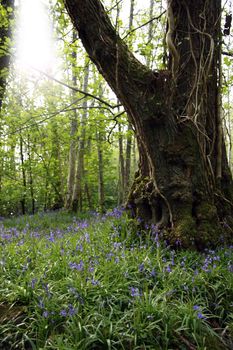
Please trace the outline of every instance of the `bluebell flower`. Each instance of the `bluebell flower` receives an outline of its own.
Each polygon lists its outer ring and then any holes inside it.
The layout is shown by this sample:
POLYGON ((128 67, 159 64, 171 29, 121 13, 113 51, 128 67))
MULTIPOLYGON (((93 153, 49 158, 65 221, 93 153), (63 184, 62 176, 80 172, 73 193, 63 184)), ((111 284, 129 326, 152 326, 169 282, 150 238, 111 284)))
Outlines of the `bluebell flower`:
POLYGON ((84 264, 83 260, 79 260, 81 261, 78 263, 74 262, 70 262, 69 265, 69 266, 71 269, 75 269, 79 271, 83 271, 84 269, 84 264))
POLYGON ((144 271, 145 267, 143 263, 142 262, 139 266, 139 272, 142 273, 144 271))
POLYGON ((157 276, 156 275, 155 269, 152 269, 150 275, 153 277, 157 276))
POLYGON ((50 232, 50 235, 48 236, 48 240, 52 242, 55 242, 55 237, 53 232, 50 232))
POLYGON ((116 248, 117 249, 122 247, 122 243, 118 242, 114 242, 113 244, 114 248, 116 248))
POLYGON ((36 281, 37 283, 37 278, 33 278, 31 281, 31 288, 34 289, 35 287, 36 281))
POLYGON ((107 261, 111 261, 113 256, 114 256, 114 253, 110 252, 106 255, 107 261))
POLYGON ((42 283, 42 286, 46 293, 49 298, 51 295, 50 290, 49 292, 49 287, 47 283, 42 283))
POLYGON ((40 308, 44 308, 45 306, 43 302, 41 297, 39 297, 38 306, 40 308))
POLYGON ((82 252, 83 251, 83 247, 82 244, 77 244, 76 247, 76 251, 81 251, 82 252))
POLYGON ((93 277, 91 280, 92 285, 94 285, 95 286, 100 284, 98 280, 95 280, 93 277))
POLYGON ((142 294, 137 287, 130 287, 130 293, 132 297, 138 297, 142 295, 142 294))
POLYGON ((67 311, 64 309, 63 308, 60 312, 60 315, 64 317, 68 316, 67 315, 67 311))
POLYGON ((22 246, 24 243, 24 239, 21 239, 17 244, 17 246, 22 246))
POLYGON ((196 305, 194 305, 193 308, 193 310, 198 311, 196 310, 200 310, 200 306, 196 305))
POLYGON ((43 311, 42 315, 44 318, 48 318, 49 314, 50 313, 46 310, 44 311, 43 311))
POLYGON ((69 316, 73 316, 77 313, 77 309, 72 306, 74 305, 70 304, 68 306, 68 314, 69 316))
POLYGON ((86 232, 84 236, 87 243, 90 243, 90 235, 87 233, 86 232))

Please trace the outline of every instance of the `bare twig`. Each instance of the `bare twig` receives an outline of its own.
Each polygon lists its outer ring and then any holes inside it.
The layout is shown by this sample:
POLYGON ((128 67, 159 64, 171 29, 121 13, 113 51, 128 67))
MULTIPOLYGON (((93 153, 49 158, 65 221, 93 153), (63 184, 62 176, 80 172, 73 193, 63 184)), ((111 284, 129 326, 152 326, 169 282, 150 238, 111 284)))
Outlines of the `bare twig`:
POLYGON ((115 123, 111 129, 110 129, 107 139, 108 143, 111 144, 110 138, 113 131, 118 123, 117 117, 118 118, 126 112, 124 111, 123 111, 119 113, 111 120, 115 121, 115 123))
POLYGON ((57 79, 45 72, 44 72, 37 68, 33 67, 31 67, 35 70, 44 75, 51 80, 52 80, 72 90, 80 93, 88 97, 90 97, 104 104, 110 108, 114 109, 115 108, 119 107, 119 105, 112 105, 110 104, 106 101, 94 95, 77 88, 78 87, 72 86, 61 81, 57 79))
POLYGON ((166 10, 164 11, 159 15, 155 17, 152 18, 146 22, 139 26, 131 30, 122 38, 124 40, 125 39, 131 34, 137 30, 142 28, 143 27, 147 25, 155 20, 157 20, 161 18, 166 12, 166 10))

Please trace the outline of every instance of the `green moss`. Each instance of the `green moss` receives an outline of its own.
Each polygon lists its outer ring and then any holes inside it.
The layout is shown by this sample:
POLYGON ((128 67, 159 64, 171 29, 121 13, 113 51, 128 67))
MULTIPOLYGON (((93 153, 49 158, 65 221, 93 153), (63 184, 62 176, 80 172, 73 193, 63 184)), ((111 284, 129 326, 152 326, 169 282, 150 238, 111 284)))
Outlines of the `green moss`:
POLYGON ((212 221, 212 220, 217 218, 217 209, 215 205, 204 202, 202 202, 196 209, 197 215, 197 219, 199 220, 203 220, 212 221))
POLYGON ((188 215, 184 215, 180 221, 175 225, 174 234, 175 240, 180 240, 181 243, 183 247, 192 247, 194 244, 194 238, 196 234, 196 227, 194 219, 190 215, 186 214, 188 215))

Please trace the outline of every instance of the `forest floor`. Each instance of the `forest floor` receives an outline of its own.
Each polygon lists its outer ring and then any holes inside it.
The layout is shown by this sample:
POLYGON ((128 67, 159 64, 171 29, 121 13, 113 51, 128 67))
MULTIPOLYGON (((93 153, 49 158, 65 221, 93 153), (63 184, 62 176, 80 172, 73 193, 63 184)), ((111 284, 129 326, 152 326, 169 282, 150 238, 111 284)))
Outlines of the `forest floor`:
POLYGON ((162 234, 153 226, 147 226, 144 232, 138 232, 136 223, 127 218, 123 211, 116 209, 103 216, 94 214, 87 218, 74 216, 65 212, 60 212, 21 217, 4 220, 0 228, 0 349, 57 349, 61 350, 116 349, 186 350, 203 349, 212 350, 233 349, 233 246, 222 246, 215 250, 207 250, 203 253, 171 248, 163 241, 162 234))

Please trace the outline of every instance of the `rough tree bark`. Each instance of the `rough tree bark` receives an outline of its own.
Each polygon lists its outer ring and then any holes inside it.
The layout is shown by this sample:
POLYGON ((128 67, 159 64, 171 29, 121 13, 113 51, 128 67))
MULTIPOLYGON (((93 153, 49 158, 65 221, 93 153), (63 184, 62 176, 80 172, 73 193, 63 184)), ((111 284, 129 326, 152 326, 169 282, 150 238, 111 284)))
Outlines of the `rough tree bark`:
POLYGON ((9 46, 11 36, 12 26, 13 14, 14 4, 14 0, 1 0, 0 9, 0 109, 1 111, 2 102, 6 86, 6 82, 10 60, 10 44, 9 46))
POLYGON ((135 214, 146 221, 150 221, 165 229, 172 244, 179 240, 184 247, 195 246, 200 249, 218 242, 222 233, 227 231, 226 227, 222 230, 222 223, 227 223, 231 237, 232 195, 232 177, 227 163, 226 152, 222 133, 218 102, 219 86, 219 62, 221 7, 221 0, 169 0, 167 13, 169 26, 167 36, 169 54, 168 70, 153 72, 136 59, 118 35, 111 24, 104 8, 99 0, 65 0, 65 5, 87 52, 126 109, 135 130, 139 148, 139 169, 128 200, 135 214))

